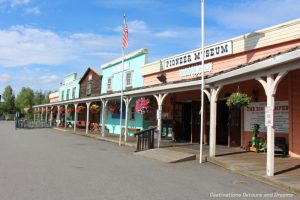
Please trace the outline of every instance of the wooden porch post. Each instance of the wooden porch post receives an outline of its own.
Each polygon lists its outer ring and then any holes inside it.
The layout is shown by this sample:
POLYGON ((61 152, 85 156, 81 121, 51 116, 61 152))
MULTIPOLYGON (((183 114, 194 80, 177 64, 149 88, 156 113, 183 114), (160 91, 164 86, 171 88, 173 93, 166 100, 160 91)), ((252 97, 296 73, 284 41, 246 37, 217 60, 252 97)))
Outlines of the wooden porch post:
POLYGON ((77 126, 76 128, 77 124, 77 120, 78 116, 77 109, 78 104, 74 104, 74 125, 73 123, 74 129, 74 133, 76 133, 76 130, 77 126))
POLYGON ((86 134, 88 134, 89 128, 89 114, 90 116, 89 108, 91 103, 89 101, 87 104, 86 102, 87 108, 87 112, 86 125, 86 134))
POLYGON ((106 108, 108 101, 108 100, 103 99, 101 100, 102 104, 102 128, 101 126, 102 137, 105 137, 105 127, 107 116, 106 108))
POLYGON ((162 117, 162 105, 165 98, 168 94, 169 93, 161 94, 163 93, 155 95, 153 96, 156 98, 158 105, 157 116, 158 114, 157 118, 158 122, 158 135, 159 133, 158 138, 158 148, 160 147, 161 139, 162 122, 161 115, 162 117))
POLYGON ((64 122, 65 120, 64 127, 67 128, 67 107, 68 105, 66 103, 65 108, 65 118, 64 122))
POLYGON ((128 117, 129 109, 129 105, 132 99, 133 98, 125 97, 124 100, 126 108, 125 119, 125 124, 124 137, 125 145, 127 141, 128 127, 128 117))
MULTIPOLYGON (((280 81, 287 73, 285 70, 285 72, 281 72, 277 75, 275 79, 274 78, 273 74, 268 74, 265 81, 262 77, 255 80, 257 80, 261 83, 265 91, 267 98, 267 108, 272 114, 273 118, 274 116, 275 96, 277 88, 278 85, 280 81)), ((275 136, 275 132, 273 124, 274 124, 273 120, 272 119, 272 124, 266 124, 267 126, 267 156, 266 171, 266 175, 269 176, 274 176, 274 156, 275 136)))
POLYGON ((222 87, 223 86, 220 86, 216 88, 212 88, 211 91, 210 109, 210 130, 209 147, 209 156, 211 157, 215 157, 216 153, 216 129, 217 111, 217 104, 218 94, 220 91, 222 87))

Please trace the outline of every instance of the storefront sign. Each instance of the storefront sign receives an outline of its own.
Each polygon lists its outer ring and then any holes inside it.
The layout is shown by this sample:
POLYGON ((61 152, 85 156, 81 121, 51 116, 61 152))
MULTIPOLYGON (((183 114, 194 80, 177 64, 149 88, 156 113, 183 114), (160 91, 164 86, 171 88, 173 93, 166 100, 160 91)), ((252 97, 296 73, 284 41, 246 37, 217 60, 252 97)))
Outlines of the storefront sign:
MULTIPOLYGON (((123 67, 122 64, 120 64, 112 68, 112 72, 113 74, 117 73, 122 72, 123 67)), ((124 64, 124 71, 129 69, 129 64, 130 63, 126 62, 124 64)))
MULTIPOLYGON (((200 62, 202 57, 202 53, 201 49, 197 49, 197 50, 192 51, 182 54, 163 60, 163 70, 166 70, 186 65, 192 64, 198 62, 200 62)), ((212 46, 210 46, 204 49, 204 60, 212 59, 215 58, 227 55, 232 54, 232 44, 231 40, 226 42, 222 43, 212 46)))
POLYGON ((271 124, 270 118, 271 119, 273 119, 273 126, 275 130, 275 132, 282 133, 288 133, 288 128, 289 120, 288 109, 289 109, 288 105, 288 101, 277 101, 275 103, 273 115, 272 117, 271 112, 271 107, 267 110, 265 110, 266 104, 266 102, 258 102, 250 103, 248 107, 244 109, 244 130, 247 131, 252 132, 254 123, 255 124, 259 124, 260 126, 259 132, 265 132, 267 131, 266 124, 271 124), (266 116, 265 115, 267 111, 268 116, 266 116), (268 122, 265 121, 267 117, 268 122))
MULTIPOLYGON (((195 66, 179 70, 179 75, 180 77, 193 76, 197 76, 201 74, 202 72, 202 65, 199 65, 195 66)), ((204 65, 204 72, 208 72, 212 71, 212 63, 208 63, 204 65)))

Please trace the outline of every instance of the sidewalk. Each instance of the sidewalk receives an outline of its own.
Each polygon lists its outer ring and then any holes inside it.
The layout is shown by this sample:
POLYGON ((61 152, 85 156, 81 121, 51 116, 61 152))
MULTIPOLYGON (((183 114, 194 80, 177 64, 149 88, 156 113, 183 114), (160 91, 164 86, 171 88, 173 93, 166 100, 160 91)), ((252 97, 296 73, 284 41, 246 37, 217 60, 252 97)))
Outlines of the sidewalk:
MULTIPOLYGON (((261 153, 248 152, 238 148, 228 148, 225 146, 217 146, 216 153, 216 157, 210 158, 208 153, 209 149, 209 145, 203 145, 203 160, 207 161, 240 174, 285 190, 296 194, 300 196, 300 159, 287 157, 275 156, 275 175, 271 177, 266 176, 266 153, 261 153)), ((195 154, 197 159, 199 159, 199 144, 181 143, 170 143, 167 141, 163 142, 162 148, 174 151, 179 151, 179 152, 195 154)), ((104 137, 94 133, 85 134, 85 130, 78 129, 76 134, 79 135, 119 144, 119 135, 108 134, 104 137)), ((126 144, 122 143, 124 145, 136 148, 136 138, 128 136, 126 144)), ((55 128, 54 129, 74 134, 73 129, 55 128)))
MULTIPOLYGON (((106 134, 105 137, 102 137, 99 133, 93 132, 90 131, 89 134, 86 134, 85 129, 77 129, 75 134, 73 128, 56 128, 56 127, 52 129, 62 131, 64 132, 74 134, 83 136, 88 137, 94 138, 99 140, 106 141, 114 143, 119 144, 119 135, 110 134, 106 134)), ((131 147, 136 148, 136 138, 131 136, 127 136, 127 141, 125 145, 124 140, 124 135, 122 138, 122 145, 128 146, 131 147)))
POLYGON ((214 158, 208 157, 208 161, 238 173, 272 185, 296 194, 300 196, 300 159, 296 158, 284 157, 275 156, 275 165, 274 176, 270 177, 266 176, 266 153, 262 153, 244 152, 246 153, 234 154, 226 154, 218 156, 214 158))
MULTIPOLYGON (((280 188, 296 194, 300 196, 300 158, 283 157, 279 155, 275 155, 275 175, 271 177, 266 176, 266 153, 257 153, 244 151, 243 149, 237 148, 228 148, 224 146, 217 146, 216 153, 216 157, 210 158, 208 154, 208 145, 203 145, 203 156, 207 161, 215 164, 245 176, 250 177, 257 180, 280 188)), ((197 159, 199 159, 199 144, 192 144, 184 146, 169 147, 168 149, 178 151, 189 153, 193 153, 197 154, 197 159)))

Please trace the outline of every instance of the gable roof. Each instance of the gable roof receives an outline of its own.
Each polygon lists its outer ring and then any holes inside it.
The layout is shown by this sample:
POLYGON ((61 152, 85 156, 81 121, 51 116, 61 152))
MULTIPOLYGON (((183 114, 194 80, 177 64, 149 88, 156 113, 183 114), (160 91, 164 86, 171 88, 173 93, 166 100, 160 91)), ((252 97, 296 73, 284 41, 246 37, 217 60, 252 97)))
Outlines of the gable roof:
POLYGON ((90 70, 91 71, 93 72, 100 77, 102 75, 94 69, 90 67, 89 66, 80 80, 79 79, 79 84, 81 84, 81 83, 84 79, 90 70))

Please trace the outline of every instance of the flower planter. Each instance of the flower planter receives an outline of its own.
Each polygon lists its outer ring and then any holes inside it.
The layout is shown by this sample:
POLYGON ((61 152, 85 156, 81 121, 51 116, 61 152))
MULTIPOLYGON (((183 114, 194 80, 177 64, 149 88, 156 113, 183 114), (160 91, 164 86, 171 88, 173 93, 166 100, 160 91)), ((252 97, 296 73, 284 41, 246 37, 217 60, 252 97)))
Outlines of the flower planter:
POLYGON ((136 104, 135 108, 136 112, 140 113, 141 114, 149 113, 150 112, 151 104, 151 103, 150 99, 145 98, 141 98, 136 100, 136 104))

